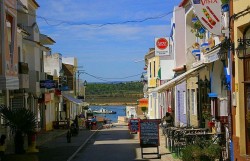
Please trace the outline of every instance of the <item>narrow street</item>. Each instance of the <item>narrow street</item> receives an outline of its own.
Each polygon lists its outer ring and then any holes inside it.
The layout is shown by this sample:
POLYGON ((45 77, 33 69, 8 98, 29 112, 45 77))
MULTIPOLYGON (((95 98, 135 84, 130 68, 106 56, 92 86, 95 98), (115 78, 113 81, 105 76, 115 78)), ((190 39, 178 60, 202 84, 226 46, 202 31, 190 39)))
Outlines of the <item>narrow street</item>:
POLYGON ((96 161, 104 160, 113 161, 131 161, 138 157, 137 156, 136 149, 140 148, 139 147, 139 140, 135 137, 133 137, 137 135, 130 134, 128 131, 128 127, 127 126, 123 126, 117 125, 117 126, 107 129, 103 129, 98 132, 79 153, 75 156, 74 161, 83 161, 81 160, 96 161))
MULTIPOLYGON (((162 158, 157 158, 157 154, 144 155, 142 160, 141 152, 141 148, 139 142, 139 134, 130 134, 128 130, 128 126, 121 125, 117 125, 109 129, 102 129, 96 133, 82 149, 75 156, 71 161, 84 161, 82 160, 91 161, 140 161, 138 160, 145 161, 181 161, 178 159, 174 159, 171 154, 165 147, 165 140, 162 134, 160 129, 160 142, 159 153, 162 158)), ((146 148, 143 153, 156 153, 156 148, 146 148)))

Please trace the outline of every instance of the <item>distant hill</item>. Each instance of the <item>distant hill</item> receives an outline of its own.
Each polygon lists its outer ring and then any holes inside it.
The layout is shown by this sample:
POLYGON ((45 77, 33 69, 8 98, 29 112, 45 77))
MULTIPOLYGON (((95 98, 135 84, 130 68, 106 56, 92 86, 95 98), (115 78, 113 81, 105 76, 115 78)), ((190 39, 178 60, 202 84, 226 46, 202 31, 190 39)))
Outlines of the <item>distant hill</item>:
POLYGON ((91 104, 136 104, 138 99, 142 98, 143 96, 143 84, 140 82, 114 82, 110 83, 88 83, 87 87, 86 88, 86 101, 91 104))

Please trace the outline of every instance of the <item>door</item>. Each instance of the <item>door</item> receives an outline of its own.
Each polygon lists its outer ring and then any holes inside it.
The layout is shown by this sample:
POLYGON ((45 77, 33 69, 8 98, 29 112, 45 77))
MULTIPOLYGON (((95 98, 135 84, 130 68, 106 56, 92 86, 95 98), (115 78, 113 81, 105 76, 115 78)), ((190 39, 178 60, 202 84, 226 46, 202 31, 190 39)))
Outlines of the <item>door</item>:
POLYGON ((246 89, 245 87, 246 91, 245 95, 246 97, 245 96, 246 100, 246 137, 247 141, 246 139, 247 143, 247 153, 249 156, 250 152, 250 84, 246 84, 246 89))
POLYGON ((244 62, 244 77, 245 83, 244 81, 245 87, 245 101, 246 117, 246 133, 247 149, 247 153, 249 156, 250 152, 250 59, 245 59, 244 62))

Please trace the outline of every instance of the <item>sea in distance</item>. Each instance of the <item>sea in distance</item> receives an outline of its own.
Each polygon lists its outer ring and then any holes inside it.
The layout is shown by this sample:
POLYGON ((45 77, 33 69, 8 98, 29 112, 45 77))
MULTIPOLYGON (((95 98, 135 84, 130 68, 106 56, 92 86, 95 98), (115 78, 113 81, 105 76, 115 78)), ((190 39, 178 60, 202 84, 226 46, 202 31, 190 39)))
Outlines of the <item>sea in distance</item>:
POLYGON ((119 106, 89 106, 89 107, 92 111, 99 110, 102 108, 103 108, 110 111, 114 111, 117 113, 115 114, 94 114, 94 116, 100 116, 105 118, 111 120, 111 122, 115 123, 118 122, 118 116, 126 116, 126 106, 121 106, 117 105, 119 106))

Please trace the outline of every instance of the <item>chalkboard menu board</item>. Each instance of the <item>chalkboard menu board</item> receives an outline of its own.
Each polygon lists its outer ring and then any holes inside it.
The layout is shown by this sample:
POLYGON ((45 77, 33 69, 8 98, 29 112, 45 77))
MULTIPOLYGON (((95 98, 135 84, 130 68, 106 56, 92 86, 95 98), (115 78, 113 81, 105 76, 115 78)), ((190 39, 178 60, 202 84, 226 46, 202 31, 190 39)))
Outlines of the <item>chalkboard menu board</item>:
POLYGON ((140 143, 141 147, 154 147, 159 146, 159 122, 160 121, 156 120, 145 119, 140 121, 140 143))
POLYGON ((139 130, 139 119, 130 119, 129 125, 130 131, 131 132, 138 132, 139 130))

